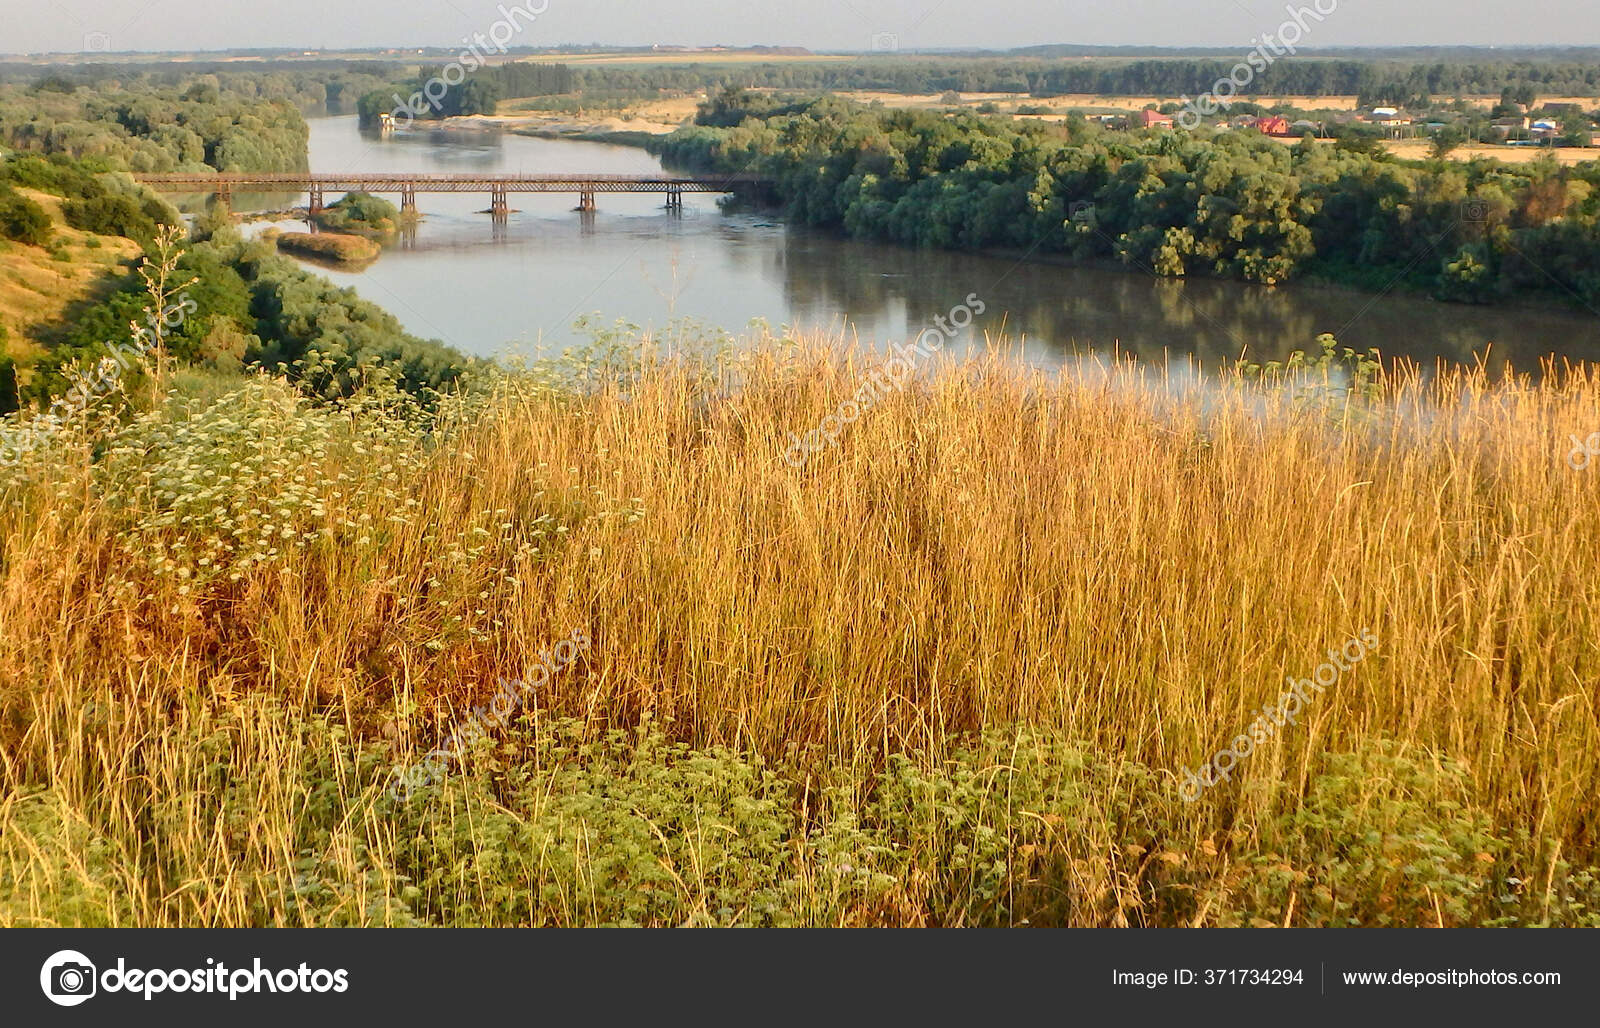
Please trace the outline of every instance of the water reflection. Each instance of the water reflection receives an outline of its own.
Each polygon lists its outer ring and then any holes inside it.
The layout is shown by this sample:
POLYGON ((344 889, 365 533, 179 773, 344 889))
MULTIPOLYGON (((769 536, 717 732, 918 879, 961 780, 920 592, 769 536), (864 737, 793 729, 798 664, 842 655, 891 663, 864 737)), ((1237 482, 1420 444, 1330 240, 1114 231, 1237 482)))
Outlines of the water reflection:
MULTIPOLYGON (((903 340, 975 293, 986 306, 967 337, 952 346, 980 345, 984 334, 1021 337, 1023 359, 1056 365, 1076 353, 1121 351, 1161 364, 1167 356, 1190 355, 1211 368, 1246 354, 1256 361, 1282 359, 1293 349, 1311 349, 1319 333, 1336 333, 1342 345, 1420 359, 1468 361, 1492 347, 1494 358, 1531 371, 1545 354, 1600 360, 1600 325, 1594 317, 1552 309, 1490 310, 1300 284, 1274 289, 1206 280, 1170 281, 1115 269, 1070 267, 1003 257, 910 250, 848 240, 783 224, 769 214, 720 205, 714 197, 689 195, 681 212, 665 210, 661 195, 601 195, 597 212, 575 212, 576 197, 553 194, 513 195, 516 210, 497 220, 484 213, 488 196, 420 193, 421 224, 365 272, 327 274, 394 312, 410 330, 479 353, 560 348, 584 336, 572 323, 585 313, 654 327, 684 316, 736 331, 757 317, 773 325, 854 330, 865 341, 903 340)), ((663 170, 654 157, 636 148, 508 136, 431 132, 364 138, 348 117, 313 121, 310 158, 317 171, 650 174, 663 170)), ((275 196, 256 209, 280 209, 305 198, 275 196)))

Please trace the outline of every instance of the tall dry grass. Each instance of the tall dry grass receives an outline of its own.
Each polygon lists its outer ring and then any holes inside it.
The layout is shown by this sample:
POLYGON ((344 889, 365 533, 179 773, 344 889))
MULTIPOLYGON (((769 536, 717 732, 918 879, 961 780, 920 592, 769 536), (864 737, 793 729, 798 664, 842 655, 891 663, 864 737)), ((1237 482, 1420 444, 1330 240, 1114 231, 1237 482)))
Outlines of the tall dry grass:
MULTIPOLYGON (((1089 362, 1039 372, 997 356, 947 362, 876 406, 798 470, 783 461, 788 432, 806 432, 857 390, 877 361, 814 339, 706 360, 664 360, 591 374, 580 391, 535 375, 509 376, 434 433, 342 413, 283 443, 303 413, 284 386, 259 380, 221 405, 237 425, 168 432, 203 405, 176 399, 110 452, 93 438, 65 439, 5 484, 0 533, 0 827, 0 912, 13 923, 394 923, 411 886, 377 868, 423 830, 384 813, 387 762, 416 759, 454 722, 577 626, 593 641, 579 661, 536 693, 536 725, 571 719, 588 738, 649 723, 670 739, 841 783, 834 808, 867 811, 899 753, 930 774, 979 753, 984 729, 1069 741, 1079 757, 1148 770, 1138 788, 1157 813, 1113 813, 1104 798, 1136 781, 1113 772, 1095 814, 1046 833, 1064 848, 1070 923, 1210 923, 1242 902, 1230 865, 1279 863, 1329 784, 1329 755, 1384 754, 1337 781, 1355 834, 1415 790, 1395 767, 1449 769, 1461 792, 1426 797, 1424 818, 1467 804, 1504 848, 1476 853, 1485 882, 1512 879, 1548 912, 1562 877, 1597 860, 1594 797, 1600 784, 1600 468, 1573 470, 1570 438, 1600 430, 1600 380, 1583 367, 1497 383, 1472 370, 1385 374, 1371 391, 1216 382, 1089 362), (1198 803, 1175 798, 1181 768, 1200 766, 1337 646, 1369 628, 1381 645, 1198 803), (317 860, 324 880, 345 880, 336 915, 307 915, 294 824, 314 802, 342 811, 317 860), (162 517, 245 453, 259 465, 226 480, 234 535, 207 551, 195 514, 162 517), (194 452, 183 473, 149 470, 155 440, 194 452), (205 799, 225 781, 232 806, 220 815, 205 799)), ((964 922, 939 913, 931 878, 914 897, 814 908, 802 921, 964 922)), ((487 764, 508 775, 539 730, 523 726, 487 764)), ((1456 923, 1432 891, 1413 923, 1456 923)), ((433 887, 481 893, 482 880, 433 887)), ((1393 882, 1373 880, 1378 910, 1393 882)), ((547 919, 533 906, 511 922, 547 919)))

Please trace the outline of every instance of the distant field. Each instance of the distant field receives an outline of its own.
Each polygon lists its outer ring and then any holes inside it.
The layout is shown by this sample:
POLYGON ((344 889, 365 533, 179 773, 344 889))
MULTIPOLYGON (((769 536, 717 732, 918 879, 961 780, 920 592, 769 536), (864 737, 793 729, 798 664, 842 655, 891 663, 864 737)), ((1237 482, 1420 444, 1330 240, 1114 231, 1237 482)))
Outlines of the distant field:
POLYGON ((849 55, 785 54, 763 54, 744 51, 714 52, 616 54, 539 54, 536 59, 541 62, 557 62, 590 66, 670 64, 706 64, 829 63, 846 62, 859 59, 849 55))
MULTIPOLYGON (((1461 160, 1488 157, 1515 164, 1527 163, 1553 153, 1562 165, 1573 165, 1600 159, 1600 149, 1560 147, 1524 147, 1497 145, 1469 145, 1463 146, 1452 152, 1451 158, 1461 160)), ((1428 156, 1431 144, 1427 139, 1394 140, 1385 145, 1390 152, 1402 158, 1417 159, 1428 156)))
POLYGON ((591 109, 575 112, 541 110, 538 105, 548 97, 518 98, 502 101, 495 116, 474 116, 471 120, 510 130, 531 130, 536 134, 555 132, 564 134, 640 132, 652 134, 663 134, 674 130, 693 117, 701 100, 700 95, 626 103, 618 108, 597 104, 591 109))

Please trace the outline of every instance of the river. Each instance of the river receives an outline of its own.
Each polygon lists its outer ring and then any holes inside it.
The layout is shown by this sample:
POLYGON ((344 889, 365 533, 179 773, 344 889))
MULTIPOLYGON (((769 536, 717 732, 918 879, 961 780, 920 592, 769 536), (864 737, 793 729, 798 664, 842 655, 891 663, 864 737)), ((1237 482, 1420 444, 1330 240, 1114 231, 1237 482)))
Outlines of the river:
MULTIPOLYGON (((376 263, 359 272, 316 269, 392 312, 410 331, 479 355, 546 354, 589 337, 579 318, 604 326, 620 321, 654 329, 685 319, 737 333, 758 318, 771 325, 846 330, 873 344, 907 339, 976 293, 985 310, 950 349, 983 344, 984 337, 1009 337, 1027 361, 1051 365, 1074 353, 1121 351, 1152 361, 1193 355, 1212 366, 1248 352, 1254 360, 1279 359, 1329 331, 1344 345, 1430 361, 1439 356, 1465 362, 1482 353, 1528 371, 1546 354, 1600 361, 1600 317, 1553 308, 1493 309, 1442 304, 1408 295, 1372 294, 1299 283, 1275 289, 1211 280, 1160 280, 1135 272, 885 246, 786 225, 771 213, 726 209, 712 196, 686 195, 681 215, 668 212, 660 195, 600 195, 595 215, 577 213, 575 196, 514 194, 507 224, 497 230, 486 213, 487 195, 422 194, 416 199, 423 218, 413 238, 390 247, 376 263)), ((659 160, 641 149, 578 141, 434 131, 380 138, 360 133, 352 116, 312 120, 309 157, 312 171, 649 174, 663 171, 659 160)))

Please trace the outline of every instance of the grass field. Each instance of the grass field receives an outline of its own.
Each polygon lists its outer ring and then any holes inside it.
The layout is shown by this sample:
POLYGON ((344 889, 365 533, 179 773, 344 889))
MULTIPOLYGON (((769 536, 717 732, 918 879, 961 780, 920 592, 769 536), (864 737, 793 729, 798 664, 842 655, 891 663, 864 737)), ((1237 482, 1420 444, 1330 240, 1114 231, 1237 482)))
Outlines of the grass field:
POLYGON ((1080 924, 1085 925, 1592 924, 1600 895, 1593 798, 1600 783, 1600 469, 1569 466, 1570 438, 1600 430, 1600 379, 1554 371, 1538 386, 1450 371, 1347 382, 1336 367, 1291 380, 1167 390, 1161 376, 1083 363, 1054 379, 995 357, 942 365, 882 398, 799 468, 784 451, 872 379, 872 355, 839 356, 839 340, 755 341, 749 353, 661 359, 644 339, 617 339, 610 351, 515 375, 433 417, 381 393, 344 410, 311 407, 271 380, 179 379, 167 404, 130 424, 69 430, 0 481, 0 924, 1080 924), (1377 647, 1198 800, 1184 795, 1185 769, 1200 767, 1345 641, 1370 630, 1377 647), (469 721, 483 730, 407 796, 390 794, 396 776, 469 721), (540 674, 541 652, 578 632, 586 643, 572 662, 540 674))
POLYGON ((17 358, 38 352, 31 338, 36 331, 64 323, 66 312, 78 303, 103 298, 112 288, 125 261, 140 254, 137 243, 115 236, 101 237, 68 227, 60 215, 61 198, 24 188, 20 192, 45 208, 52 218, 53 244, 48 248, 30 246, 0 239, 0 324, 8 331, 7 353, 17 358))

